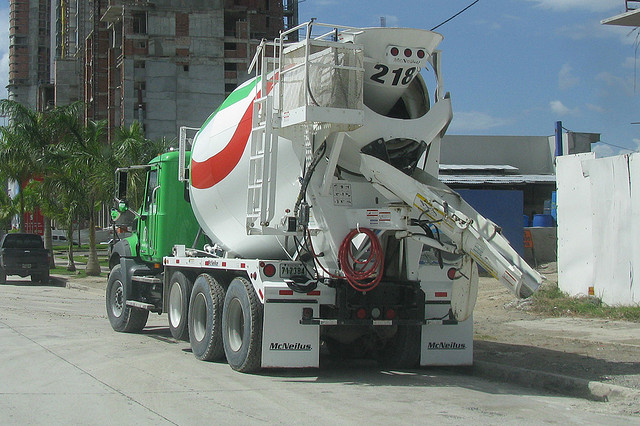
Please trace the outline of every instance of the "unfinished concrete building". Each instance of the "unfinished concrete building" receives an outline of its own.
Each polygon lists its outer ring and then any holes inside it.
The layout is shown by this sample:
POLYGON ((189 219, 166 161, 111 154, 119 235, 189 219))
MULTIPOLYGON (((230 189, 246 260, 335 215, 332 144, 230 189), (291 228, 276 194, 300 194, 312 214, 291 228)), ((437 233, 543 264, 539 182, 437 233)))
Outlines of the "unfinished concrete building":
POLYGON ((84 55, 84 97, 87 119, 107 119, 110 135, 116 127, 127 126, 136 120, 142 123, 146 136, 153 139, 161 137, 175 137, 180 126, 199 126, 236 86, 248 78, 246 70, 259 39, 276 37, 283 28, 283 3, 278 0, 225 1, 195 0, 162 0, 153 2, 134 0, 112 0, 102 2, 94 1, 92 28, 87 37, 84 55))
POLYGON ((135 120, 141 121, 147 138, 175 137, 180 126, 199 126, 235 87, 249 77, 245 71, 261 38, 273 39, 283 29, 297 24, 297 0, 85 0, 11 0, 10 78, 9 83, 9 96, 30 106, 65 105, 77 100, 84 101, 86 120, 107 120, 110 138, 116 128, 129 125, 135 120))
POLYGON ((50 0, 11 0, 10 5, 9 30, 9 64, 8 97, 31 108, 42 110, 53 103, 53 90, 50 77, 50 0))

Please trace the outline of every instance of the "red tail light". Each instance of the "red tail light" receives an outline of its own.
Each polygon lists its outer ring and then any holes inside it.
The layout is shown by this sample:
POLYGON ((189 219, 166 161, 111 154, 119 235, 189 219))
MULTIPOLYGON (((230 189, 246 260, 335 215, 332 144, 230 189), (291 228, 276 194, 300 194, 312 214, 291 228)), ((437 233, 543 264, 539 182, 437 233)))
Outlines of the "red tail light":
POLYGON ((454 280, 456 277, 457 270, 454 268, 450 268, 447 272, 447 276, 450 280, 454 280))
POLYGON ((273 277, 276 273, 276 267, 272 264, 265 264, 263 268, 263 274, 268 277, 273 277))

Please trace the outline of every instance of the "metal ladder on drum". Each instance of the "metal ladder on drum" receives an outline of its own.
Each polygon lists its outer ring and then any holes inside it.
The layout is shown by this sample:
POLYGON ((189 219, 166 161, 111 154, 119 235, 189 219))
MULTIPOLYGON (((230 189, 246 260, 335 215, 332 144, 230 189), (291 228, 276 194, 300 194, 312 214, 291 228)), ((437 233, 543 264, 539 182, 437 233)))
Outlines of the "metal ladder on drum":
MULTIPOLYGON (((270 57, 265 53, 267 43, 263 42, 259 47, 250 69, 259 61, 260 71, 256 88, 258 91, 252 105, 252 127, 250 139, 250 149, 246 227, 248 234, 265 234, 275 213, 275 191, 277 165, 278 132, 274 125, 274 120, 278 115, 274 107, 274 99, 270 91, 277 77, 276 67, 279 63, 276 55, 270 57)), ((274 45, 274 53, 278 50, 274 45)))

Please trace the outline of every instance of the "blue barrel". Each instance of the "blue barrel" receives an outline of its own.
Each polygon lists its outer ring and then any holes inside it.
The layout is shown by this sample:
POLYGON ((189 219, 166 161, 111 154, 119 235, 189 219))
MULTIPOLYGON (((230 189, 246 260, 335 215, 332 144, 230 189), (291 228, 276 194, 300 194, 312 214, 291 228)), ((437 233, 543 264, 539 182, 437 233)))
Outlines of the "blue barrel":
POLYGON ((529 227, 531 226, 530 219, 528 215, 523 215, 523 226, 525 227, 529 227))
POLYGON ((552 215, 548 214, 536 214, 533 218, 533 227, 553 227, 554 225, 554 220, 552 215))

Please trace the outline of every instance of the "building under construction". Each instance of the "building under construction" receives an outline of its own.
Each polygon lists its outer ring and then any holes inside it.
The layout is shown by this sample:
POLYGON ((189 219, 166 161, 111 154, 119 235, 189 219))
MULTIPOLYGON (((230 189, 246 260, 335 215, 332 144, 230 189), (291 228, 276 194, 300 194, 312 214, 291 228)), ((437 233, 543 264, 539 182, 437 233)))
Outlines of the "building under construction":
POLYGON ((297 0, 59 0, 10 0, 10 70, 8 90, 9 98, 39 110, 55 105, 65 105, 78 100, 84 101, 86 120, 107 120, 110 137, 116 128, 129 125, 135 120, 141 121, 147 138, 175 137, 180 126, 199 126, 238 84, 247 79, 247 67, 261 38, 274 39, 282 29, 297 25, 297 0))

